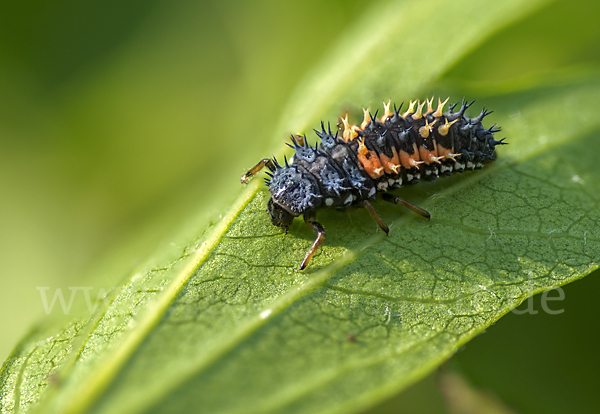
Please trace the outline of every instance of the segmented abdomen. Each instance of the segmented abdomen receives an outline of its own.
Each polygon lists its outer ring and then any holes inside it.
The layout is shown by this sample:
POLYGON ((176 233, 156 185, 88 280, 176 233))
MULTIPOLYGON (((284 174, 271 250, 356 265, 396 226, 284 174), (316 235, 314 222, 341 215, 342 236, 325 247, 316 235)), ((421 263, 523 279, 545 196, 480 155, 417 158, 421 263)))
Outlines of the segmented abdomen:
POLYGON ((463 102, 458 112, 454 112, 455 104, 446 112, 442 112, 447 101, 438 100, 437 110, 432 108, 433 98, 422 103, 411 101, 407 111, 400 114, 400 108, 391 110, 390 103, 384 105, 384 114, 379 118, 364 109, 364 119, 360 126, 349 124, 347 116, 342 120, 343 128, 342 135, 334 134, 322 124, 322 130, 316 132, 321 139, 321 145, 311 148, 303 137, 292 137, 295 154, 291 162, 282 167, 278 165, 274 175, 268 182, 273 199, 277 201, 281 195, 284 199, 279 204, 286 206, 291 213, 299 215, 318 208, 350 206, 368 198, 374 198, 376 192, 419 182, 420 179, 435 179, 441 174, 449 175, 454 171, 460 172, 480 168, 486 163, 496 158, 495 146, 503 143, 495 140, 493 134, 500 130, 494 126, 485 130, 482 124, 483 118, 490 113, 483 109, 477 118, 468 118, 464 113, 471 104, 463 102), (284 194, 293 190, 295 194, 284 194))

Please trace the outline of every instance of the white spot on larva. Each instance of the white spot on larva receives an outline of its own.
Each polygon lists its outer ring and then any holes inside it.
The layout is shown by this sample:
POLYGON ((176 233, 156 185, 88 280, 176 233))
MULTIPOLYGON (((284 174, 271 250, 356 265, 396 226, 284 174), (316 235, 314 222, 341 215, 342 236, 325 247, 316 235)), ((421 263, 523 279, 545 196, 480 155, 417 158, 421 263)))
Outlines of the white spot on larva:
POLYGON ((353 196, 351 195, 349 195, 347 199, 344 202, 345 205, 349 205, 351 204, 353 200, 353 196))
POLYGON ((484 164, 482 163, 477 163, 476 166, 476 168, 482 168, 484 164))
POLYGON ((267 309, 263 311, 259 314, 260 319, 265 319, 269 317, 272 313, 272 309, 267 309))
POLYGON ((377 184, 377 188, 382 191, 386 190, 388 187, 388 183, 386 181, 382 181, 377 184))
POLYGON ((454 165, 454 170, 464 170, 465 168, 465 164, 457 162, 454 165))
POLYGON ((376 191, 377 191, 375 187, 374 187, 369 191, 368 196, 371 197, 374 195, 375 195, 376 191))
POLYGON ((575 182, 576 182, 583 185, 585 183, 583 179, 581 179, 578 175, 574 175, 572 178, 572 181, 575 182))
POLYGON ((409 182, 413 180, 414 176, 411 174, 407 174, 407 179, 409 182))
POLYGON ((472 170, 475 166, 475 164, 470 161, 468 161, 467 164, 467 169, 471 169, 472 170))
POLYGON ((394 179, 389 179, 388 182, 390 186, 390 188, 400 188, 401 186, 402 179, 399 177, 394 179))
POLYGON ((330 206, 333 205, 334 201, 332 198, 327 198, 325 201, 326 206, 330 206))

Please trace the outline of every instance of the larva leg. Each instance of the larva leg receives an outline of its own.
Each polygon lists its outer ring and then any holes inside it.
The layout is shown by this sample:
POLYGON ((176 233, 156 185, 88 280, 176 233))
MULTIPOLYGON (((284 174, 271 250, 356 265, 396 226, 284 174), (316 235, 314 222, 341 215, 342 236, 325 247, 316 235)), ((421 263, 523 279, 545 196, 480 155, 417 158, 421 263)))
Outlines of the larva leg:
POLYGON ((383 231, 387 234, 389 234, 389 229, 387 225, 380 216, 368 200, 364 200, 363 205, 367 210, 371 216, 383 231))
POLYGON ((240 180, 241 184, 246 184, 251 177, 255 175, 266 166, 272 171, 275 169, 275 166, 272 159, 268 158, 265 158, 261 160, 245 174, 244 175, 240 180))
POLYGON ((388 193, 385 193, 382 195, 384 200, 400 205, 404 206, 416 213, 420 215, 429 220, 431 216, 429 212, 399 197, 388 193))
POLYGON ((316 222, 314 216, 305 216, 305 220, 306 224, 310 226, 317 234, 317 236, 312 246, 305 256, 300 266, 299 270, 302 270, 306 268, 316 251, 322 244, 325 238, 325 231, 323 227, 320 223, 316 222))

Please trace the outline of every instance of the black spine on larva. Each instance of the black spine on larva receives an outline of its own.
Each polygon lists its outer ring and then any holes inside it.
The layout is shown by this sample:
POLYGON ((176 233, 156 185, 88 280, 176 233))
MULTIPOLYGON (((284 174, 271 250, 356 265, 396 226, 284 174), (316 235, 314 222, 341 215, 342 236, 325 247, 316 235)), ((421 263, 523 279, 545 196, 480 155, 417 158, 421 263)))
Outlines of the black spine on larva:
POLYGON ((495 146, 504 144, 503 140, 496 141, 493 134, 501 130, 494 125, 486 129, 482 124, 483 118, 491 113, 484 109, 476 118, 469 118, 464 114, 471 104, 463 101, 458 111, 454 113, 455 103, 446 113, 430 110, 424 114, 410 110, 404 117, 397 108, 385 119, 378 120, 375 114, 365 128, 356 130, 357 137, 347 142, 321 123, 321 131, 314 130, 321 140, 320 146, 311 147, 305 138, 300 144, 293 136, 291 146, 295 151, 292 161, 281 167, 275 159, 272 175, 268 182, 273 204, 281 211, 292 216, 311 213, 321 208, 351 206, 374 197, 377 190, 385 190, 390 187, 399 187, 404 183, 416 183, 421 179, 436 179, 440 174, 449 175, 454 171, 459 172, 480 168, 486 163, 496 158, 495 146), (358 151, 360 141, 374 156, 390 159, 401 154, 419 160, 408 166, 404 164, 390 173, 390 169, 377 179, 371 178, 359 160, 358 151))
MULTIPOLYGON (((374 196, 375 192, 375 185, 369 177, 362 169, 356 155, 356 147, 339 138, 337 132, 335 136, 332 135, 330 128, 326 131, 322 123, 322 131, 315 131, 321 139, 320 149, 329 155, 332 161, 339 166, 350 185, 350 194, 352 198, 345 197, 342 204, 349 207, 355 200, 363 200, 374 196)), ((335 203, 337 207, 340 203, 335 203)))

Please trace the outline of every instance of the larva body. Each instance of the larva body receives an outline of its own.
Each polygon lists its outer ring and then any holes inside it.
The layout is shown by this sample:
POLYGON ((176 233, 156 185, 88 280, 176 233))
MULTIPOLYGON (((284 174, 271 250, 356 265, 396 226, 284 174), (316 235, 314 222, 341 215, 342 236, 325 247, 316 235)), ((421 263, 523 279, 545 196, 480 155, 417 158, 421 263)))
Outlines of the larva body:
MULTIPOLYGON (((439 176, 481 168, 496 157, 495 146, 505 143, 494 140, 495 127, 484 129, 482 119, 491 112, 484 110, 475 118, 466 117, 465 112, 470 105, 463 102, 458 112, 454 112, 455 104, 444 114, 443 108, 448 99, 444 103, 440 101, 436 110, 432 108, 433 98, 422 103, 411 102, 407 111, 401 114, 399 109, 390 110, 390 104, 385 104, 383 117, 371 116, 365 109, 363 122, 360 126, 352 125, 344 117, 342 135, 334 134, 322 124, 321 131, 315 131, 322 141, 319 146, 311 147, 303 136, 292 137, 294 156, 282 166, 274 159, 263 159, 241 179, 244 183, 266 165, 272 171, 267 182, 271 197, 268 206, 272 224, 287 229, 294 218, 303 215, 305 220, 317 233, 317 238, 301 264, 300 270, 306 266, 325 237, 324 229, 316 220, 316 213, 319 209, 358 206, 365 207, 383 230, 390 231, 369 202, 375 200, 376 194, 408 184, 418 183, 421 179, 432 180, 439 176)), ((396 196, 384 192, 383 199, 405 206, 427 218, 429 213, 396 196)))

